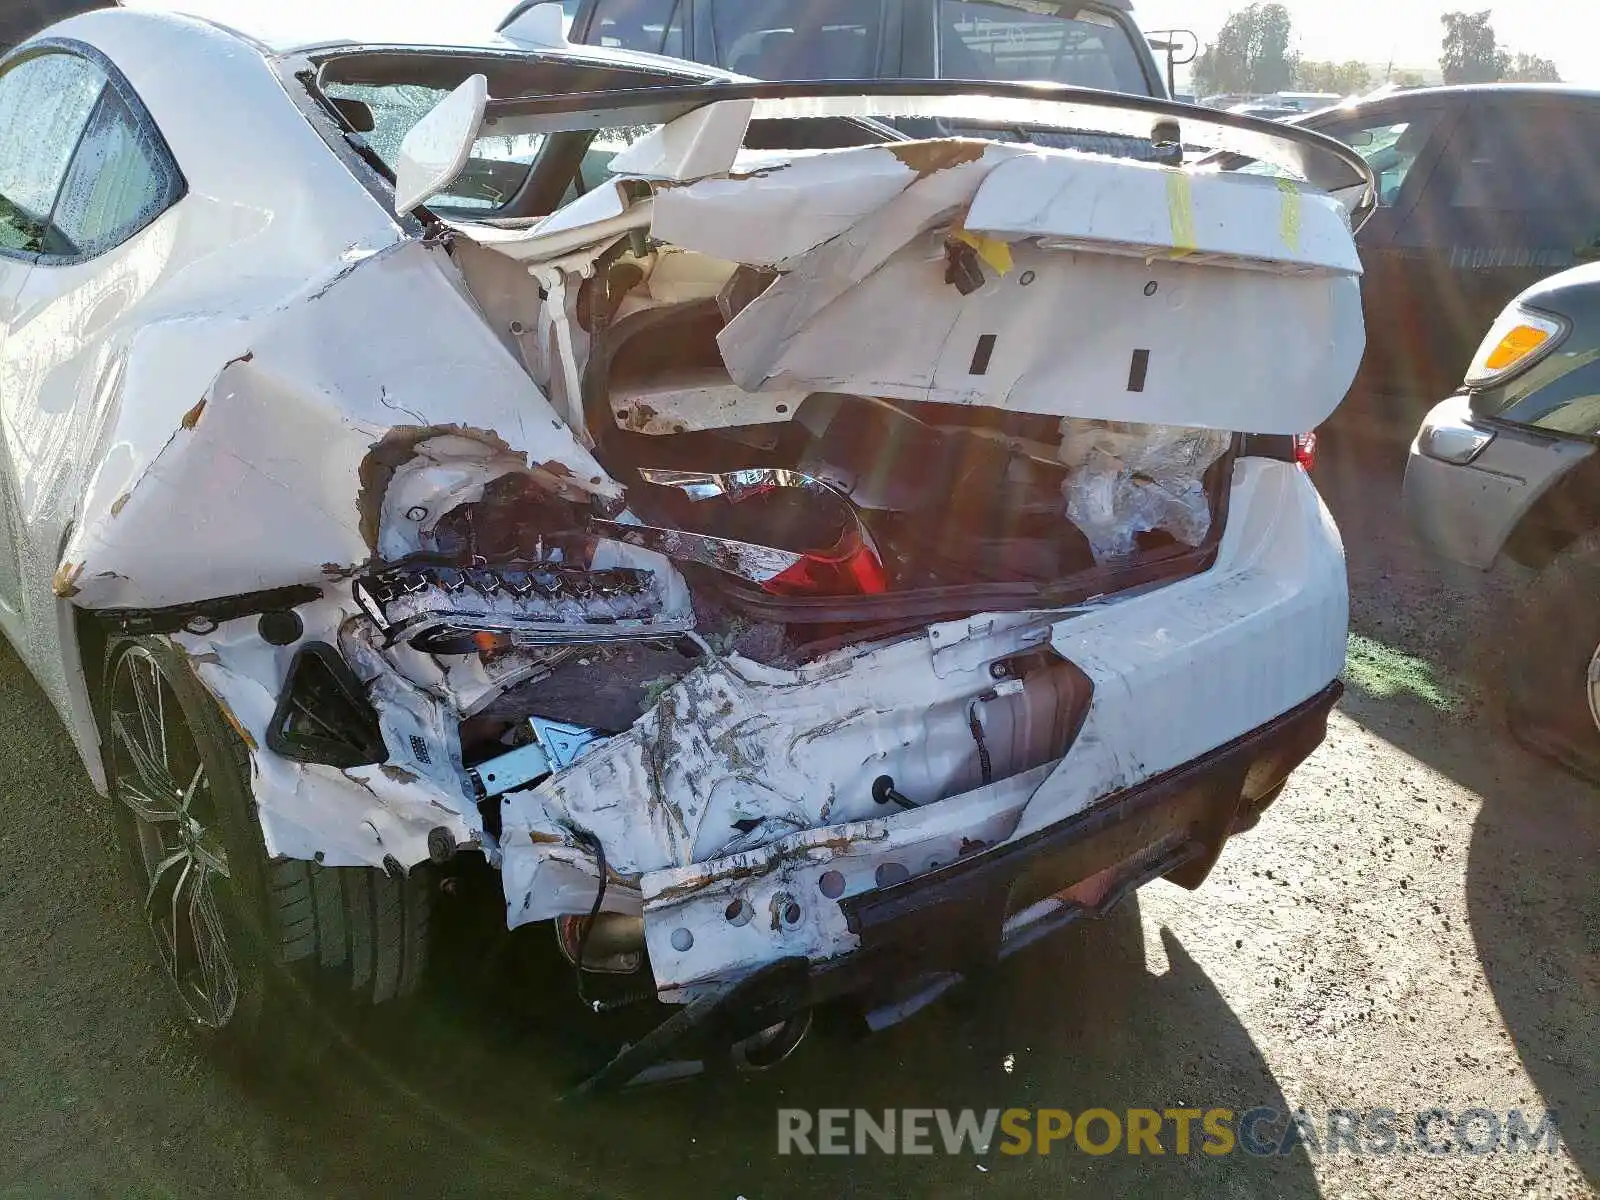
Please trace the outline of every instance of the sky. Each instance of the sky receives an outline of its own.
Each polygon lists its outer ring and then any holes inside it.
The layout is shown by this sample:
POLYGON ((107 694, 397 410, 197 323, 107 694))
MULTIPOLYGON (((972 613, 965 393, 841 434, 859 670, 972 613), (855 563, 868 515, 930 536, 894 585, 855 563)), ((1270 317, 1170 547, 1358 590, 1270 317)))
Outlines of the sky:
MULTIPOLYGON (((1483 0, 1305 0, 1288 0, 1298 49, 1308 59, 1386 63, 1392 58, 1397 67, 1437 67, 1443 31, 1439 16, 1444 11, 1493 9, 1492 23, 1504 50, 1537 54, 1555 61, 1565 82, 1600 87, 1600 4, 1592 0, 1522 0, 1518 3, 1490 5, 1483 0)), ((1246 6, 1242 0, 1134 0, 1136 18, 1143 29, 1192 28, 1204 43, 1214 37, 1231 12, 1246 6)))
MULTIPOLYGON (((250 32, 262 32, 275 41, 310 41, 331 37, 407 40, 432 36, 455 40, 492 29, 512 6, 513 0, 257 0, 124 0, 129 6, 173 8, 208 16, 250 32)), ((1307 58, 1395 63, 1396 67, 1428 67, 1437 65, 1442 34, 1439 13, 1456 8, 1479 10, 1483 0, 1290 0, 1298 50, 1307 58)), ((1600 87, 1600 4, 1593 0, 1522 0, 1494 6, 1494 26, 1504 49, 1537 54, 1555 60, 1565 81, 1600 87)), ((1213 38, 1231 11, 1244 6, 1245 0, 1135 0, 1135 16, 1145 30, 1175 27, 1194 29, 1203 42, 1213 38)))

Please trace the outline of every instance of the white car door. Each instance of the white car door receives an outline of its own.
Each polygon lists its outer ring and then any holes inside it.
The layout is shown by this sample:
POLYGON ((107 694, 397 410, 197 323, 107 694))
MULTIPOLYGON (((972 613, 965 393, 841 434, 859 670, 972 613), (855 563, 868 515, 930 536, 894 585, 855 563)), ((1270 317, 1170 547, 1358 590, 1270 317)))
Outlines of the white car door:
POLYGON ((22 293, 40 255, 62 248, 51 218, 75 152, 106 81, 93 65, 73 55, 51 52, 28 55, 25 50, 0 73, 0 408, 5 420, 0 442, 0 627, 20 649, 27 644, 21 633, 23 596, 21 556, 27 519, 24 495, 31 464, 18 450, 26 451, 29 406, 35 401, 33 388, 11 353, 22 293))

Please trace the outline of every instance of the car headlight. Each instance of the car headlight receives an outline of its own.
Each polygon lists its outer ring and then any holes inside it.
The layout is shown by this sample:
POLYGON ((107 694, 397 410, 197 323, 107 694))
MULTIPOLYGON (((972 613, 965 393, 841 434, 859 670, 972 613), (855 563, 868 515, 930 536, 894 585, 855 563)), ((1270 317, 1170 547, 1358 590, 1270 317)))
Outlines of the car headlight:
POLYGON ((1530 367, 1554 349, 1565 337, 1569 328, 1567 322, 1558 316, 1514 304, 1504 311, 1489 331, 1473 359, 1466 376, 1467 386, 1477 388, 1501 382, 1530 367))

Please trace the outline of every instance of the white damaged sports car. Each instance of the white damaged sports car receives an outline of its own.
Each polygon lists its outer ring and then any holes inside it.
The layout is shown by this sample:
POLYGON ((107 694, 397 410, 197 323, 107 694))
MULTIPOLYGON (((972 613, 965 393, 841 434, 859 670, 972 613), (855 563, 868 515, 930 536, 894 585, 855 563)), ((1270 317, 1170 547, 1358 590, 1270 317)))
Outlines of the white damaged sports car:
POLYGON ((853 994, 881 1027, 1006 954, 1161 877, 1198 887, 1229 837, 1250 827, 1322 737, 1343 661, 1348 603, 1340 537, 1297 457, 1351 382, 1365 346, 1352 227, 1371 207, 1373 180, 1357 154, 1311 132, 1160 101, 1042 86, 953 81, 752 83, 672 60, 564 44, 555 4, 483 47, 329 45, 281 52, 197 19, 116 9, 73 17, 0 62, 0 624, 43 687, 116 814, 136 896, 188 1018, 228 1039, 258 1031, 286 978, 333 978, 368 1002, 407 994, 424 971, 433 890, 454 871, 498 871, 509 925, 549 924, 595 1002, 678 1005, 597 1080, 618 1083, 669 1059, 772 1061, 796 1042, 816 1004, 853 994), (1138 138, 1171 163, 1195 142, 1277 163, 1298 180, 1112 159, 1059 148, 1062 131, 1138 138))

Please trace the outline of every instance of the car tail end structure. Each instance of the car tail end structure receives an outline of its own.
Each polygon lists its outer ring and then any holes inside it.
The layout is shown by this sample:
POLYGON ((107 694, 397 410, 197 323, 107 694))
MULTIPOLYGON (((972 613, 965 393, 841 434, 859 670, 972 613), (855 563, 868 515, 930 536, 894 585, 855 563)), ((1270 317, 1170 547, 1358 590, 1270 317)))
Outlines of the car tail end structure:
MULTIPOLYGON (((168 421, 123 409, 56 566, 57 595, 123 630, 174 644, 238 738, 268 858, 415 878, 471 855, 500 872, 509 927, 549 922, 580 974, 625 976, 624 992, 678 1006, 657 1041, 631 1049, 599 1079, 618 1083, 701 1042, 771 1061, 823 1000, 859 995, 875 1027, 894 1022, 981 966, 1160 877, 1198 887, 1229 837, 1251 826, 1322 736, 1344 658, 1347 607, 1342 546, 1295 449, 1343 398, 1365 344, 1350 209, 1370 205, 1372 180, 1354 154, 1305 131, 1111 94, 985 83, 727 84, 564 96, 496 94, 474 74, 409 131, 394 176, 394 236, 341 249, 295 299, 202 339, 179 320, 151 330, 171 360, 212 362, 202 389, 175 390, 168 421), (911 121, 949 118, 987 127, 1036 125, 1187 142, 1193 127, 1299 170, 1311 183, 1156 165, 956 135, 798 151, 753 149, 755 132, 820 120, 911 121), (540 220, 490 221, 438 202, 484 137, 615 142, 605 177, 540 220)), ((373 70, 359 50, 331 49, 317 58, 307 94, 373 70)))

